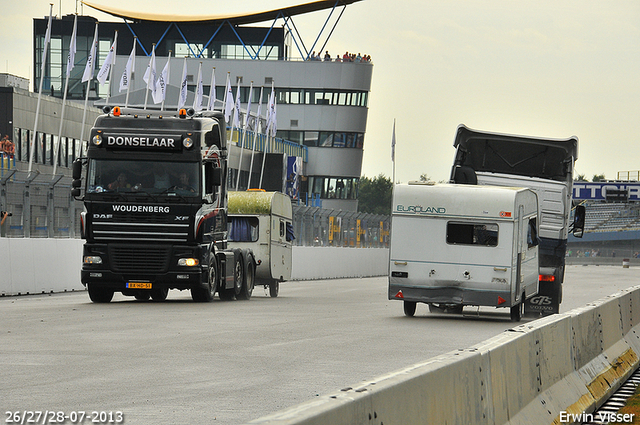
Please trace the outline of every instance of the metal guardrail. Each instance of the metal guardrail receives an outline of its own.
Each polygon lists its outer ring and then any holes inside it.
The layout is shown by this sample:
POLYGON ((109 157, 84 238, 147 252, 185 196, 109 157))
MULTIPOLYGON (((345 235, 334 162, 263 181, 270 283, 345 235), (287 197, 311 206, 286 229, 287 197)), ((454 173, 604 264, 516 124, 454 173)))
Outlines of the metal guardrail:
MULTIPOLYGON (((13 169, 6 171, 0 179, 0 209, 11 213, 0 230, 0 236, 14 238, 79 238, 81 233, 80 226, 80 215, 84 208, 83 204, 75 200, 71 195, 71 178, 67 176, 21 171, 13 169)), ((320 208, 316 206, 294 205, 293 209, 294 217, 295 246, 323 246, 368 248, 379 247, 388 247, 390 216, 320 208)))

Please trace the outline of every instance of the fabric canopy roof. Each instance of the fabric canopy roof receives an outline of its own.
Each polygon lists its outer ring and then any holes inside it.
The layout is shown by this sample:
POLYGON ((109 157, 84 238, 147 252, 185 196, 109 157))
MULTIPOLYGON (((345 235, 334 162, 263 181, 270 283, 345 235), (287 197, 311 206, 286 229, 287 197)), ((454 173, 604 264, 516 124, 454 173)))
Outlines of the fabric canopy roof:
POLYGON ((285 16, 293 16, 321 10, 333 8, 335 6, 342 6, 354 3, 363 0, 318 0, 313 2, 301 4, 283 8, 264 11, 233 14, 206 15, 202 14, 196 15, 173 15, 141 11, 139 12, 127 11, 109 6, 101 5, 87 1, 82 1, 82 3, 96 10, 121 18, 136 21, 177 22, 201 22, 222 21, 227 20, 235 25, 250 24, 272 20, 274 20, 282 14, 285 16))

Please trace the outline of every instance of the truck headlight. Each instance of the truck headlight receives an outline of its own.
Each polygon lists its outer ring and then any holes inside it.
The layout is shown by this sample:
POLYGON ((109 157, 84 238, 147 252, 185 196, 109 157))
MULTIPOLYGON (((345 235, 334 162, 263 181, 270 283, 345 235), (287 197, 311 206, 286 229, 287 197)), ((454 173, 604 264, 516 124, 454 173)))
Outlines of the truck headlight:
POLYGON ((102 258, 99 256, 85 256, 83 260, 84 262, 84 264, 102 264, 102 258))
POLYGON ((178 265, 181 266, 187 266, 191 267, 196 266, 199 264, 199 260, 194 258, 180 258, 178 261, 178 265))
POLYGON ((193 148, 192 147, 194 143, 193 140, 189 137, 187 137, 183 139, 183 146, 187 149, 193 148))
POLYGON ((102 136, 98 134, 96 134, 92 139, 92 143, 97 146, 100 146, 102 143, 102 136))

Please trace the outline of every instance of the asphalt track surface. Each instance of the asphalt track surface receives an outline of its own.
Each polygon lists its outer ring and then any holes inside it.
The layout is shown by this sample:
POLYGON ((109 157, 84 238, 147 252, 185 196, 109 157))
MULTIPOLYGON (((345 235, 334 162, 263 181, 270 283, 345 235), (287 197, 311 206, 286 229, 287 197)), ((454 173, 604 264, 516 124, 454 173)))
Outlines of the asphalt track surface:
MULTIPOLYGON (((171 291, 166 302, 141 302, 118 294, 110 304, 92 304, 85 292, 0 298, 0 402, 4 423, 10 423, 10 412, 85 412, 85 419, 74 423, 117 423, 115 413, 122 412, 125 424, 242 424, 272 412, 298 404, 427 359, 434 356, 473 345, 513 327, 508 310, 466 308, 463 315, 430 314, 426 305, 418 305, 415 318, 404 317, 401 302, 387 300, 386 278, 374 278, 292 282, 282 283, 279 298, 269 298, 259 286, 250 301, 193 303, 188 292, 171 291)), ((562 313, 639 283, 640 268, 567 266, 562 313)))

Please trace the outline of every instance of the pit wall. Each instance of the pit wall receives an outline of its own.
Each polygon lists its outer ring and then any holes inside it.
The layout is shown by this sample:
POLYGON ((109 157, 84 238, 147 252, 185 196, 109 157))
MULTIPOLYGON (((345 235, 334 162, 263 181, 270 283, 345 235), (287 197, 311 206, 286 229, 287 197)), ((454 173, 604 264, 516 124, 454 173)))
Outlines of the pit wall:
MULTIPOLYGON (((0 238, 0 296, 76 291, 85 290, 80 281, 80 275, 83 240, 74 239, 0 238)), ((388 248, 373 248, 367 249, 319 247, 293 247, 292 258, 292 280, 304 280, 334 278, 367 277, 387 275, 388 267, 388 248)))
POLYGON ((312 401, 254 420, 249 424, 290 425, 341 425, 486 424, 519 424, 526 425, 572 423, 581 412, 592 413, 625 381, 639 364, 640 347, 640 285, 566 313, 551 316, 521 325, 468 349, 451 352, 340 391, 316 398, 312 401))

